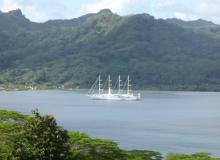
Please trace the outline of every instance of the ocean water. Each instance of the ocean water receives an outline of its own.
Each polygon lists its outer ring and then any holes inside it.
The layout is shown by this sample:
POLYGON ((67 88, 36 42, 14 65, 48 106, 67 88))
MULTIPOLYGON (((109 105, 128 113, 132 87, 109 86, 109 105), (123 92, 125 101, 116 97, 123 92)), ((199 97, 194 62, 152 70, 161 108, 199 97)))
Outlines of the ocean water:
POLYGON ((62 91, 50 90, 48 91, 14 91, 12 92, 0 91, 0 109, 5 109, 18 111, 26 114, 30 114, 32 109, 38 108, 42 114, 51 114, 56 117, 58 124, 69 130, 77 130, 88 133, 91 137, 110 139, 119 143, 119 146, 125 149, 142 149, 158 151, 164 154, 171 152, 185 153, 202 152, 208 152, 216 156, 220 157, 220 93, 214 92, 172 92, 150 91, 141 91, 142 97, 141 101, 120 101, 90 100, 86 95, 86 90, 70 91, 62 91))

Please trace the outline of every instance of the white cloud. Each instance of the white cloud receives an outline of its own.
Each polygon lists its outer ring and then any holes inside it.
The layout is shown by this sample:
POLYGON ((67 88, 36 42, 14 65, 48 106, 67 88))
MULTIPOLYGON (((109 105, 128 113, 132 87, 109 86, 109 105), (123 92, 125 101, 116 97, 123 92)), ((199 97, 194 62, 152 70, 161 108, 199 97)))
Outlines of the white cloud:
POLYGON ((193 20, 201 18, 202 19, 213 21, 216 23, 220 23, 220 0, 172 0, 155 0, 154 7, 152 14, 158 18, 170 18, 174 17, 185 20, 193 20))
POLYGON ((24 14, 28 16, 26 17, 30 17, 31 20, 38 22, 40 22, 48 20, 50 17, 41 11, 33 5, 28 5, 24 7, 23 8, 24 14))
POLYGON ((188 13, 189 14, 180 12, 175 12, 174 15, 174 17, 178 19, 187 20, 187 21, 189 20, 193 20, 200 19, 198 17, 194 15, 191 15, 188 13))
POLYGON ((41 0, 35 1, 37 0, 0 0, 0 10, 4 12, 5 12, 17 9, 21 9, 24 15, 31 20, 37 22, 42 22, 47 20, 50 19, 64 18, 63 13, 65 14, 65 10, 62 4, 59 3, 59 0, 46 0, 48 1, 41 0))
POLYGON ((175 18, 186 20, 187 18, 186 14, 185 13, 177 12, 175 13, 174 14, 175 18))
POLYGON ((0 9, 5 12, 12 10, 14 10, 22 7, 14 0, 2 0, 0 9))
POLYGON ((106 8, 110 9, 114 12, 119 13, 124 12, 122 11, 128 8, 126 7, 128 7, 133 3, 138 1, 136 0, 100 0, 94 3, 83 4, 80 8, 79 11, 75 13, 75 16, 79 16, 87 13, 95 13, 101 10, 102 9, 106 9, 106 8))
POLYGON ((197 3, 193 3, 195 4, 191 7, 191 11, 192 15, 194 15, 200 18, 215 22, 215 23, 219 23, 220 25, 220 1, 218 0, 205 0, 201 1, 197 0, 197 3))
POLYGON ((24 15, 31 19, 31 20, 39 22, 40 21, 44 21, 48 19, 49 17, 45 14, 43 13, 41 9, 37 8, 37 6, 31 3, 24 3, 24 1, 22 0, 2 0, 2 2, 0 2, 0 10, 4 11, 5 12, 6 12, 17 9, 21 9, 24 15))
POLYGON ((199 14, 210 16, 211 15, 215 16, 216 15, 220 16, 220 1, 206 1, 205 3, 205 1, 200 3, 195 7, 195 11, 199 14))
POLYGON ((121 15, 140 13, 148 13, 158 18, 172 18, 174 17, 186 20, 192 20, 200 18, 213 21, 220 24, 220 0, 61 0, 0 0, 0 10, 5 11, 13 10, 19 8, 20 8, 25 15, 33 21, 41 22, 50 19, 61 19, 78 17, 87 13, 95 13, 103 9, 108 8, 112 10, 112 11, 121 15))
POLYGON ((176 0, 158 0, 158 7, 162 7, 173 6, 176 2, 176 0))

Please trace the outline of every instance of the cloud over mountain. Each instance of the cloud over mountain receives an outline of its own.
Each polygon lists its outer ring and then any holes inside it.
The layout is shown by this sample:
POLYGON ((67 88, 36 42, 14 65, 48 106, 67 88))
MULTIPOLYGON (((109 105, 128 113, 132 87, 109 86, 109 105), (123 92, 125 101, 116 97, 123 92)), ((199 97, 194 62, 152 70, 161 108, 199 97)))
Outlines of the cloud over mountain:
POLYGON ((59 19, 72 18, 80 16, 87 13, 94 13, 102 9, 107 8, 111 9, 112 11, 121 15, 133 14, 138 13, 148 13, 155 16, 157 18, 169 18, 173 17, 180 18, 186 20, 194 20, 200 18, 213 21, 220 24, 220 0, 186 0, 182 1, 176 0, 73 0, 62 0, 64 1, 56 0, 37 0, 0 0, 0 10, 5 11, 13 10, 19 8, 23 11, 25 15, 33 21, 41 22, 50 19, 59 19))

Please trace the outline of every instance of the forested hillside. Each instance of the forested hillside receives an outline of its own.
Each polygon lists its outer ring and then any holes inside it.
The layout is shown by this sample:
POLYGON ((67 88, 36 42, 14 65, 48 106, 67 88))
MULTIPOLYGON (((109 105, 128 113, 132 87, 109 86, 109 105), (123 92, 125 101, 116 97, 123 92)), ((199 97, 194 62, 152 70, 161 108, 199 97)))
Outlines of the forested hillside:
POLYGON ((124 79, 127 74, 131 75, 135 88, 143 89, 147 88, 160 89, 191 90, 220 90, 220 26, 210 22, 202 20, 192 21, 188 22, 176 19, 157 19, 147 14, 141 14, 125 16, 120 16, 111 12, 110 10, 103 10, 96 14, 88 14, 78 18, 67 20, 51 20, 44 23, 36 23, 32 22, 25 17, 20 10, 16 10, 5 13, 0 12, 0 85, 5 86, 15 85, 22 86, 27 85, 46 86, 53 87, 57 86, 76 87, 90 87, 98 74, 105 76, 109 74, 116 78, 116 75, 121 74, 124 79))

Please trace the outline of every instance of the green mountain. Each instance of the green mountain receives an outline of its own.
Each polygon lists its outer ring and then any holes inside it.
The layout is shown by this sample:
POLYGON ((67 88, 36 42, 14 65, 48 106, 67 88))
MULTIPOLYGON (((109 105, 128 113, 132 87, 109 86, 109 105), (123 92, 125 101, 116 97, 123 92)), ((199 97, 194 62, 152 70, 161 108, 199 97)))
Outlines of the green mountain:
POLYGON ((204 34, 213 38, 213 37, 218 38, 220 38, 220 25, 215 24, 212 22, 200 19, 193 21, 184 21, 179 19, 173 18, 169 19, 167 19, 167 23, 168 22, 172 24, 175 24, 179 26, 184 27, 186 29, 191 29, 195 31, 196 32, 198 32, 204 34))
POLYGON ((88 14, 78 18, 66 20, 51 20, 44 23, 34 23, 25 18, 20 10, 11 11, 6 13, 0 12, 0 84, 5 85, 37 85, 58 86, 63 85, 69 87, 90 87, 98 74, 106 77, 109 73, 116 78, 116 75, 121 74, 124 79, 127 74, 131 75, 135 88, 146 88, 188 90, 219 90, 220 86, 220 37, 217 32, 214 35, 213 29, 218 30, 220 27, 212 23, 201 20, 193 22, 187 22, 175 19, 157 19, 147 14, 141 14, 126 16, 120 16, 111 12, 110 10, 106 9, 94 14, 88 14))
POLYGON ((220 27, 219 25, 212 23, 214 22, 203 20, 204 19, 200 19, 193 21, 186 21, 174 18, 169 18, 171 19, 166 19, 167 22, 180 25, 180 26, 188 28, 203 28, 220 27))

